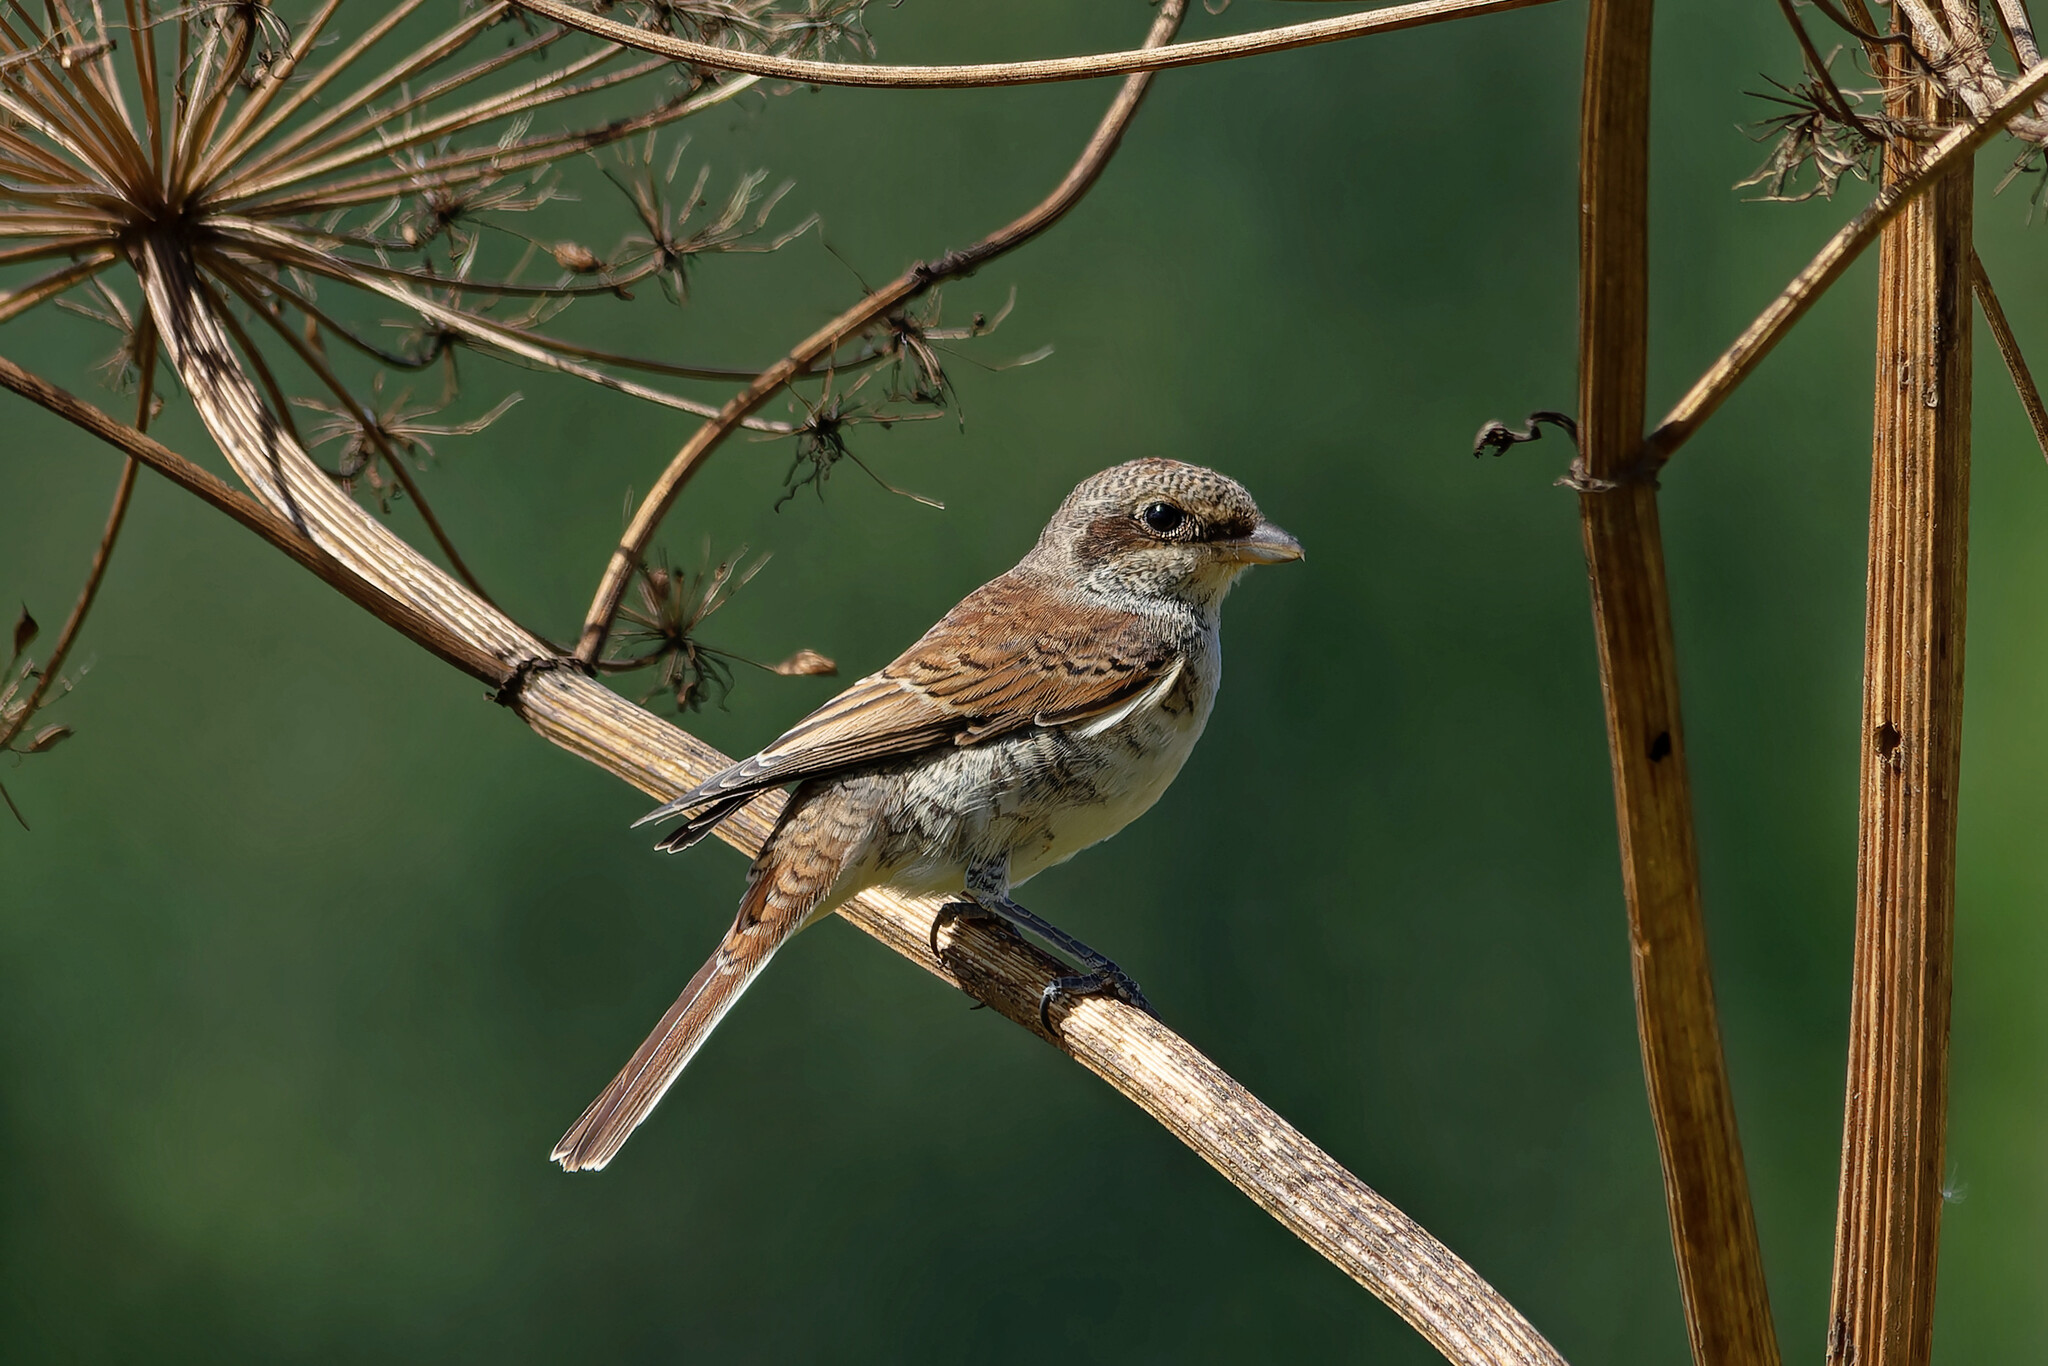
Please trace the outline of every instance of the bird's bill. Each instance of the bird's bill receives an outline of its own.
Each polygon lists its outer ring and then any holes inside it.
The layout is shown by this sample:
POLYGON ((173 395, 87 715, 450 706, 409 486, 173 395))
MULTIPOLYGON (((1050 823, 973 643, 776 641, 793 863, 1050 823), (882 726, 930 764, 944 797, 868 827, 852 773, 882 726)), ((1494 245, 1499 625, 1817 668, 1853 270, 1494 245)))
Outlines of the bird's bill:
POLYGON ((1262 523, 1248 536, 1220 543, 1220 547, 1232 561, 1249 564, 1276 564, 1304 559, 1304 549, 1293 536, 1269 522, 1262 523))

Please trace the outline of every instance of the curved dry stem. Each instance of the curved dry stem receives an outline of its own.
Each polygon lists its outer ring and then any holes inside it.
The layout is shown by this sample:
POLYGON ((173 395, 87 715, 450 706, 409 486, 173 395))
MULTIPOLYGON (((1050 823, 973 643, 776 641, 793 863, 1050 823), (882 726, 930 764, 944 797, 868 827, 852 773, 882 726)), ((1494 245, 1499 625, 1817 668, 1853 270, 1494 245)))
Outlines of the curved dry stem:
POLYGON ((2048 90, 2048 61, 2033 66, 2012 84, 1981 121, 1956 127, 1934 145, 1912 172, 1885 186, 1869 205, 1839 231, 1674 406, 1651 435, 1646 448, 1651 461, 1665 461, 1703 425, 1822 294, 1846 271, 1906 204, 1979 149, 2048 90))
POLYGON ((734 71, 809 84, 893 88, 963 88, 1044 83, 1151 72, 1309 46, 1471 16, 1529 7, 1549 0, 1428 0, 1223 38, 1106 54, 973 65, 900 66, 825 62, 743 52, 640 29, 589 13, 559 0, 515 0, 518 7, 624 46, 695 64, 711 70, 734 71))
MULTIPOLYGON (((1029 212, 964 250, 951 252, 936 262, 920 262, 831 321, 758 376, 689 439, 650 488, 606 566, 579 637, 575 657, 589 665, 598 660, 633 573, 642 562, 660 523, 688 480, 725 438, 787 383, 832 355, 846 340, 943 281, 967 273, 1034 238, 1060 220, 1088 192, 1116 152, 1150 85, 1151 74, 1129 75, 1077 161, 1050 194, 1029 212)), ((1169 44, 1185 14, 1186 0, 1165 0, 1145 40, 1148 50, 1169 44)))
MULTIPOLYGON (((1118 1002, 1088 997, 1055 1012, 1056 1033, 1047 1036, 1038 1022, 1039 995, 1067 966, 1015 938, 970 922, 953 922, 936 957, 927 942, 938 901, 868 893, 839 913, 912 961, 993 1007, 1110 1082, 1284 1225, 1398 1313, 1456 1366, 1564 1366, 1562 1358, 1522 1316, 1453 1252, 1299 1133, 1162 1022, 1118 1002)), ((659 798, 692 785, 728 764, 716 750, 583 675, 428 565, 435 582, 414 587, 416 554, 354 506, 317 499, 325 478, 300 452, 283 450, 246 377, 219 370, 226 343, 179 281, 189 270, 157 250, 141 261, 152 302, 178 292, 174 357, 208 424, 239 469, 254 469, 267 484, 279 468, 292 487, 269 492, 289 514, 285 517, 233 490, 154 441, 0 357, 0 383, 79 425, 220 507, 402 633, 492 686, 537 733, 659 798)), ((759 847, 782 799, 778 792, 758 800, 722 826, 720 834, 743 849, 759 847)))

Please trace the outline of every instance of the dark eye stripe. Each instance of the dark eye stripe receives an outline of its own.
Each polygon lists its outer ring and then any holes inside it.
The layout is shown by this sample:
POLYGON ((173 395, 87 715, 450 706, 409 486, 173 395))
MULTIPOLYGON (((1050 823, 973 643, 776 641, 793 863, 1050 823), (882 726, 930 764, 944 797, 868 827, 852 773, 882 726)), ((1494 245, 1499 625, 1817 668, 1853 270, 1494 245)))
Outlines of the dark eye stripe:
POLYGON ((1252 518, 1239 515, 1226 518, 1208 525, 1204 534, 1204 540, 1229 540, 1240 539, 1251 535, 1256 529, 1256 521, 1252 518))

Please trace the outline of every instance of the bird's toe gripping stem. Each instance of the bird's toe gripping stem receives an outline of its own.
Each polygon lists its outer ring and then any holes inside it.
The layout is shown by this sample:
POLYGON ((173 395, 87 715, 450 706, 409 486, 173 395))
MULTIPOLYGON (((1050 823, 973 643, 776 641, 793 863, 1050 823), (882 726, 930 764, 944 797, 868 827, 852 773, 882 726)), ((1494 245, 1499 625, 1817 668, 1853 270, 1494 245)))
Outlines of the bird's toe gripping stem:
POLYGON ((1050 1016, 1051 1006, 1062 997, 1106 994, 1157 1018, 1156 1013, 1136 982, 1114 964, 1105 962, 1102 966, 1086 973, 1055 978, 1046 986, 1041 994, 1039 1011, 1041 1023, 1048 1034, 1054 1032, 1050 1016))
POLYGON ((930 928, 929 945, 935 958, 942 957, 938 936, 944 928, 957 921, 1009 927, 1004 918, 972 901, 954 900, 942 904, 935 914, 930 928))

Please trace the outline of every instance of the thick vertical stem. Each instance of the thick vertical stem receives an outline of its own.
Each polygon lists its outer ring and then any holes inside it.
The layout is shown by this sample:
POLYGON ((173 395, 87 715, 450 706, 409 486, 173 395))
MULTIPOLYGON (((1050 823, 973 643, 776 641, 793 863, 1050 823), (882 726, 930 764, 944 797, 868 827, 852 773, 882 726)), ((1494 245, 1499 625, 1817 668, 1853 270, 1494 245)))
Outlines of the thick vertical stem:
POLYGON ((1647 131, 1652 7, 1649 0, 1593 0, 1589 19, 1581 140, 1580 420, 1582 455, 1577 475, 1613 770, 1642 1055, 1662 1164, 1677 1267, 1694 1357, 1699 1366, 1776 1366, 1778 1355, 1721 1042, 1704 929, 1671 621, 1652 468, 1645 460, 1643 430, 1647 320, 1647 131))
MULTIPOLYGON (((1909 205, 1882 233, 1868 576, 1856 932, 1844 1141, 1828 1359, 1832 1366, 1924 1366, 1930 1355, 1944 1152, 1957 804, 1962 709, 1971 399, 1972 176, 1966 165, 1909 205)), ((1895 71, 1890 112, 1938 122, 1955 118, 1925 81, 1895 71)), ((1886 152, 1887 179, 1903 172, 1920 149, 1897 141, 1886 152)))

